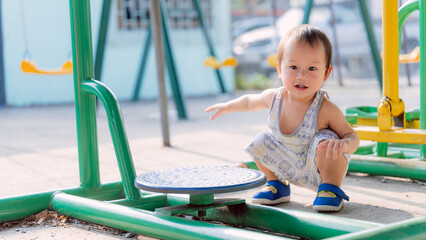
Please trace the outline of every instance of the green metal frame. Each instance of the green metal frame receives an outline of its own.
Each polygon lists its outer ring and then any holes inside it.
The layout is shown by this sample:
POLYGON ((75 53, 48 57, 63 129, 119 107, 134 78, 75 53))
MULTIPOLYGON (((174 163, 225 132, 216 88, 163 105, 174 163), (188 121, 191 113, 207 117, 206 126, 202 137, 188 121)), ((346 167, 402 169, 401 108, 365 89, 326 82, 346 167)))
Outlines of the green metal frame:
POLYGON ((107 115, 112 139, 118 163, 124 189, 126 199, 139 199, 141 196, 139 190, 135 187, 133 182, 136 177, 136 173, 134 167, 132 158, 121 114, 117 101, 113 93, 101 82, 94 80, 87 80, 81 84, 82 91, 88 95, 95 95, 101 100, 105 108, 107 115))
POLYGON ((302 24, 308 24, 309 22, 311 12, 314 4, 314 0, 306 0, 305 8, 304 9, 304 13, 303 17, 302 24))
POLYGON ((176 195, 154 194, 141 191, 132 184, 136 175, 117 99, 109 88, 94 78, 91 46, 90 15, 90 0, 70 1, 71 25, 73 40, 74 79, 76 112, 81 186, 72 188, 0 198, 0 222, 17 220, 46 209, 51 209, 69 216, 127 231, 163 239, 289 239, 281 235, 264 233, 267 231, 313 239, 320 239, 336 237, 340 239, 364 239, 368 237, 387 236, 386 238, 397 236, 401 239, 417 239, 425 237, 426 216, 386 225, 319 214, 257 205, 246 204, 243 199, 233 200, 232 205, 222 203, 211 194, 207 194, 188 198, 176 195), (111 134, 122 180, 118 182, 101 184, 99 179, 98 150, 96 131, 95 98, 100 99, 106 109, 111 134), (204 219, 209 221, 197 221, 176 216, 176 214, 184 213, 190 216, 198 216, 201 210, 204 219), (253 231, 231 226, 243 226, 264 231, 253 231), (226 224, 214 224, 210 221, 219 221, 226 224), (212 208, 212 204, 218 204, 212 208))
MULTIPOLYGON (((420 49, 420 129, 426 129, 426 75, 425 77, 426 62, 424 58, 426 55, 426 50, 424 41, 426 41, 425 35, 426 19, 426 2, 423 0, 419 1, 419 27, 420 31, 419 35, 420 49)), ((421 153, 421 158, 426 161, 426 145, 422 145, 420 149, 421 153)))
POLYGON ((179 119, 187 119, 187 115, 185 105, 181 93, 178 77, 177 70, 175 64, 173 53, 171 45, 168 31, 167 22, 165 18, 165 12, 163 6, 162 0, 158 0, 160 7, 160 15, 162 19, 163 40, 165 51, 165 59, 168 71, 170 82, 172 89, 176 107, 178 114, 179 119))
MULTIPOLYGON (((174 62, 173 54, 168 36, 167 25, 163 23, 163 33, 164 35, 166 59, 168 68, 170 84, 172 88, 173 95, 179 119, 186 119, 188 118, 184 101, 181 92, 177 71, 174 62)), ((111 9, 111 0, 103 0, 98 36, 95 64, 95 77, 99 82, 101 79, 102 71, 108 28, 111 9)), ((149 51, 149 47, 151 44, 151 26, 149 25, 147 32, 147 36, 145 40, 145 44, 143 49, 142 58, 136 80, 136 83, 132 97, 133 101, 137 100, 139 96, 140 88, 142 84, 142 77, 144 73, 147 61, 149 51)))
MULTIPOLYGON (((164 11, 162 8, 161 14, 163 21, 163 28, 164 42, 166 53, 166 60, 168 68, 170 81, 174 95, 177 111, 178 109, 178 115, 180 119, 186 119, 187 116, 184 104, 182 98, 178 80, 169 38, 168 35, 167 25, 165 19, 164 11)), ((135 101, 139 98, 139 95, 142 84, 142 79, 146 68, 147 60, 151 43, 151 24, 149 24, 146 37, 144 42, 144 46, 137 76, 135 86, 133 91, 132 100, 135 101)), ((198 0, 193 0, 193 1, 202 32, 206 42, 210 55, 216 57, 217 55, 212 42, 210 35, 209 35, 204 22, 201 6, 198 0)), ((224 84, 222 75, 219 69, 215 69, 215 74, 218 81, 221 93, 226 93, 226 88, 224 84)), ((161 0, 160 3, 161 6, 161 0)))
POLYGON ((137 101, 139 98, 139 94, 141 90, 143 76, 145 72, 146 67, 149 54, 150 47, 152 43, 152 37, 151 22, 148 26, 145 39, 144 44, 141 61, 140 61, 138 73, 136 79, 135 88, 134 86, 133 92, 132 101, 137 101))
POLYGON ((426 239, 426 222, 421 218, 415 218, 383 226, 369 229, 349 234, 331 238, 330 239, 334 240, 338 240, 373 239, 426 239), (399 230, 404 229, 404 232, 399 230))
MULTIPOLYGON (((147 62, 147 57, 149 52, 149 48, 151 44, 151 23, 147 30, 147 35, 144 42, 145 44, 143 51, 137 76, 134 90, 132 100, 135 101, 139 98, 139 94, 142 83, 142 79, 144 74, 147 62)), ((216 52, 210 36, 207 31, 204 21, 201 6, 198 0, 193 0, 193 4, 194 4, 197 15, 198 21, 199 19, 201 29, 209 50, 209 55, 216 57, 216 52)), ((223 93, 227 92, 224 84, 222 75, 219 69, 215 69, 216 78, 217 78, 221 92, 223 93)), ((163 21, 164 23, 164 18, 163 21)))
MULTIPOLYGON (((198 21, 199 21, 202 32, 208 47, 210 56, 217 58, 217 55, 215 50, 210 36, 204 23, 204 20, 201 6, 199 0, 192 0, 193 3, 197 12, 198 21)), ((222 75, 219 69, 215 69, 216 78, 217 78, 220 87, 221 93, 226 93, 226 89, 222 79, 222 75)))
POLYGON ((99 80, 99 82, 102 78, 101 77, 103 65, 105 49, 108 29, 109 21, 109 17, 111 9, 111 4, 112 0, 103 0, 100 23, 99 28, 97 43, 96 47, 97 46, 95 58, 95 78, 99 80))
POLYGON ((382 78, 383 80, 382 71, 382 63, 379 51, 377 45, 377 43, 374 31, 372 26, 373 26, 370 14, 366 3, 365 0, 358 0, 358 2, 361 14, 367 35, 372 57, 373 57, 373 61, 377 77, 377 80, 381 90, 382 88, 382 78))
POLYGON ((94 78, 93 60, 92 51, 91 24, 85 24, 90 22, 90 1, 70 1, 70 7, 73 55, 73 73, 75 97, 76 117, 77 131, 78 151, 80 171, 80 178, 81 186, 94 189, 100 186, 98 151, 96 117, 96 101, 95 97, 84 93, 81 88, 81 84, 85 81, 94 78))
POLYGON ((3 46, 3 37, 2 10, 2 4, 0 1, 0 107, 2 107, 6 105, 7 104, 6 99, 6 92, 5 79, 4 66, 4 62, 3 51, 4 53, 3 46))

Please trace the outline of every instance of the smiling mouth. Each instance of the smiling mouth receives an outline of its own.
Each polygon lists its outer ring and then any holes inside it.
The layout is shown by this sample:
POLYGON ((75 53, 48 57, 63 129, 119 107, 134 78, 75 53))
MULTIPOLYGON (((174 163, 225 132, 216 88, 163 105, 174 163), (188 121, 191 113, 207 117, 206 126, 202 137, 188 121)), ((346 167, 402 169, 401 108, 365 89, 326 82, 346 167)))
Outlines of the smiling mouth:
POLYGON ((299 89, 304 89, 308 88, 308 87, 304 85, 299 84, 294 86, 299 89))

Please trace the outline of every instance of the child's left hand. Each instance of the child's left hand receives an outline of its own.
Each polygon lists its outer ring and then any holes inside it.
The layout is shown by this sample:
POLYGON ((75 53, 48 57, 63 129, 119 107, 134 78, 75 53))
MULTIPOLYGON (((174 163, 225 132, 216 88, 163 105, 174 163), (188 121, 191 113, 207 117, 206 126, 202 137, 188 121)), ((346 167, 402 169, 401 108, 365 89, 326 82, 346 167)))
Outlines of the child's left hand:
POLYGON ((326 157, 329 158, 332 156, 333 159, 337 159, 337 158, 342 156, 344 152, 346 152, 347 151, 349 147, 347 142, 345 140, 339 139, 329 139, 319 143, 317 147, 319 149, 326 149, 326 157))

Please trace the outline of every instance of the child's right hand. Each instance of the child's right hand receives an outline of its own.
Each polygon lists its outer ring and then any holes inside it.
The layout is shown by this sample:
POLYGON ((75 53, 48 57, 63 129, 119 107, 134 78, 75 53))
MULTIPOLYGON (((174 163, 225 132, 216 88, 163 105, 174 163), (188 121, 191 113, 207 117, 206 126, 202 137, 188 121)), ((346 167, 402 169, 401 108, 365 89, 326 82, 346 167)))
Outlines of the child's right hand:
POLYGON ((209 107, 205 110, 206 112, 215 111, 211 117, 210 115, 210 120, 212 120, 219 116, 223 115, 227 113, 226 108, 226 103, 218 103, 209 107))
POLYGON ((326 157, 329 158, 337 159, 339 157, 343 156, 343 153, 347 152, 348 148, 348 144, 346 140, 342 139, 336 139, 332 139, 324 140, 317 145, 317 149, 327 150, 326 151, 326 157))

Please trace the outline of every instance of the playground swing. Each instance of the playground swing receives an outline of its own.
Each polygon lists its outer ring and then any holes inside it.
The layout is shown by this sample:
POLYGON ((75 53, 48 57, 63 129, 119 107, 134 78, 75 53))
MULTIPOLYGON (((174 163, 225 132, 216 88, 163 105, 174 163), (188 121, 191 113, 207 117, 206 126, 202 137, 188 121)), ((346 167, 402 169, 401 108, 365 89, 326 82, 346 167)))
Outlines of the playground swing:
MULTIPOLYGON (((399 62, 402 63, 406 64, 411 63, 418 63, 420 60, 420 48, 421 47, 417 46, 411 52, 404 54, 400 54, 399 58, 399 62)), ((383 60, 384 55, 382 51, 381 56, 383 60)))
MULTIPOLYGON (((399 33, 398 35, 399 43, 401 43, 402 35, 403 35, 402 28, 405 21, 409 14, 405 14, 405 12, 409 12, 413 11, 418 10, 418 1, 411 1, 406 4, 405 4, 400 8, 398 16, 399 33)), ((399 55, 399 59, 400 63, 416 63, 420 62, 420 46, 416 46, 411 52, 405 54, 401 54, 399 55)))
POLYGON ((22 72, 30 74, 36 74, 53 75, 70 74, 74 71, 73 70, 72 58, 70 57, 62 64, 60 68, 51 69, 41 68, 37 66, 35 62, 32 58, 30 53, 26 28, 24 8, 23 0, 21 0, 21 12, 23 28, 23 32, 25 45, 25 52, 22 60, 20 65, 22 72))
POLYGON ((219 69, 222 67, 228 66, 230 67, 234 67, 238 66, 238 62, 236 58, 234 57, 230 57, 221 62, 218 61, 215 56, 210 56, 204 60, 204 64, 206 67, 210 67, 215 69, 219 69))
POLYGON ((204 21, 202 9, 200 2, 197 0, 193 0, 192 2, 197 13, 197 17, 204 37, 207 44, 208 49, 210 56, 205 59, 204 62, 204 66, 209 67, 215 69, 216 76, 219 83, 222 94, 223 93, 227 92, 226 91, 222 78, 221 72, 219 70, 221 67, 226 66, 237 67, 238 63, 235 57, 231 57, 226 59, 222 62, 217 61, 215 50, 210 36, 208 32, 207 31, 204 21))
POLYGON ((71 74, 73 71, 73 66, 72 61, 71 59, 67 59, 63 65, 59 68, 55 69, 47 69, 39 68, 36 64, 32 59, 29 54, 24 54, 24 58, 21 62, 21 70, 25 73, 39 74, 54 75, 67 74, 71 74))
POLYGON ((267 62, 268 64, 271 68, 275 68, 277 64, 277 55, 278 54, 274 53, 267 56, 267 62))
POLYGON ((400 62, 403 63, 416 63, 420 61, 420 50, 419 46, 417 46, 409 53, 405 54, 401 54, 400 57, 400 62))
MULTIPOLYGON (((196 16, 199 22, 201 30, 207 46, 209 54, 209 57, 204 60, 204 66, 213 68, 215 70, 215 74, 219 84, 220 90, 223 93, 227 92, 222 78, 222 75, 219 69, 224 66, 229 66, 236 67, 238 63, 234 57, 227 58, 223 62, 219 62, 216 58, 215 50, 211 39, 206 29, 203 18, 200 2, 197 0, 192 0, 192 2, 196 16)), ((167 24, 165 24, 164 11, 161 6, 163 4, 159 1, 163 21, 162 25, 165 44, 166 64, 170 74, 169 75, 174 96, 178 111, 179 117, 183 119, 187 118, 183 100, 181 96, 178 78, 176 71, 170 44, 169 35, 167 29, 167 24)), ((151 41, 151 28, 149 24, 147 32, 145 43, 139 69, 133 94, 132 100, 138 100, 140 89, 142 82, 142 77, 144 73, 147 60, 148 52, 151 41)), ((104 0, 104 5, 102 15, 101 19, 105 19, 102 24, 107 25, 108 21, 109 7, 104 7, 108 4, 110 4, 110 0, 104 0)), ((96 65, 95 69, 100 72, 102 59, 99 60, 100 66, 96 65)), ((105 34, 106 30, 101 32, 105 34)), ((102 46, 99 43, 98 46, 102 46)))

